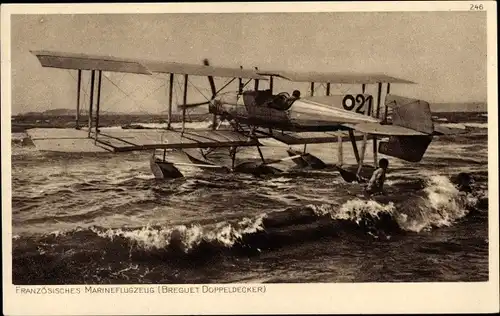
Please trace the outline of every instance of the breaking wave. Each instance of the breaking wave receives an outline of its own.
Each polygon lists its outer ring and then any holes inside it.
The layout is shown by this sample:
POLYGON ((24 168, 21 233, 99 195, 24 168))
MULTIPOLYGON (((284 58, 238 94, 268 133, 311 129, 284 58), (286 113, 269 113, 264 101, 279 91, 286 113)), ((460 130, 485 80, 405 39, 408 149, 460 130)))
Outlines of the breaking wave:
POLYGON ((204 226, 197 224, 191 226, 181 225, 173 227, 161 227, 157 228, 148 226, 133 230, 111 229, 104 230, 94 227, 89 229, 100 237, 112 240, 115 238, 123 238, 129 240, 138 247, 146 250, 163 249, 171 248, 177 250, 188 253, 203 243, 207 243, 216 246, 230 248, 245 235, 254 233, 264 229, 262 223, 263 215, 252 219, 246 218, 235 223, 221 222, 211 226, 204 226))

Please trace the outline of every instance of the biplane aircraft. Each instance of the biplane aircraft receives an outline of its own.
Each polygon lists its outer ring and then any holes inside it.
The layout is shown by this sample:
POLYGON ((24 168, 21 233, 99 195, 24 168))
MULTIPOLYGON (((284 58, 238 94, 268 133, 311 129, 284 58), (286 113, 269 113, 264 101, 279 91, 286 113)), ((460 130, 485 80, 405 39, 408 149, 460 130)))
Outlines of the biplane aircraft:
MULTIPOLYGON (((201 65, 110 57, 47 51, 32 51, 43 67, 49 67, 74 70, 78 72, 75 129, 31 129, 27 131, 34 144, 41 150, 74 152, 97 151, 121 152, 136 151, 152 151, 150 166, 155 178, 172 178, 184 176, 177 167, 184 165, 228 172, 245 172, 255 174, 276 173, 282 171, 271 166, 283 160, 291 160, 300 167, 323 168, 325 163, 306 151, 306 144, 342 142, 346 140, 351 142, 357 165, 357 174, 361 173, 368 139, 373 139, 373 155, 376 168, 378 153, 412 162, 420 161, 435 135, 450 134, 450 130, 436 124, 432 120, 429 102, 389 94, 391 84, 414 84, 410 81, 379 74, 296 73, 298 72, 218 67, 210 66, 207 59, 201 65), (157 73, 169 75, 167 127, 160 129, 120 129, 105 131, 99 129, 102 71, 150 75, 157 73), (212 96, 204 102, 187 103, 188 76, 207 76, 212 96), (211 126, 203 130, 185 129, 187 109, 206 106, 213 117, 211 126), (177 106, 182 109, 182 128, 173 128, 171 123, 173 102, 172 95, 174 75, 184 75, 183 102, 177 106), (286 157, 278 160, 266 160, 261 150, 263 138, 273 139, 289 146, 304 145, 303 152, 288 148, 286 157), (80 128, 81 79, 84 70, 90 71, 91 83, 87 129, 80 128), (275 93, 273 85, 276 78, 296 82, 309 82, 311 86, 311 96, 303 96, 297 89, 291 94, 284 92, 275 93), (239 147, 256 147, 260 155, 261 161, 235 164, 237 151, 239 147), (330 95, 330 84, 361 84, 362 93, 330 95), (210 160, 210 152, 221 148, 226 150, 232 162, 230 166, 220 165, 210 160), (168 162, 167 150, 180 150, 189 159, 187 163, 168 162), (314 87, 317 83, 326 85, 326 96, 314 96, 314 87), (214 77, 231 78, 230 82, 220 89, 216 87, 214 77), (364 92, 368 84, 377 84, 376 104, 373 96, 364 92), (227 85, 235 80, 239 82, 237 91, 223 92, 227 85), (382 112, 381 101, 383 84, 386 84, 384 108, 382 112), (267 89, 258 89, 261 81, 269 82, 267 89), (189 149, 199 149, 199 156, 188 153, 189 149), (253 90, 244 90, 253 79, 254 85, 253 90), (157 150, 163 150, 163 159, 156 157, 157 150), (358 140, 362 140, 361 153, 357 146, 358 140), (228 127, 222 128, 222 122, 229 122, 228 127), (379 137, 388 139, 378 143, 379 137)), ((339 146, 339 166, 343 165, 342 146, 339 146)), ((344 174, 344 179, 351 181, 349 175, 344 174)))

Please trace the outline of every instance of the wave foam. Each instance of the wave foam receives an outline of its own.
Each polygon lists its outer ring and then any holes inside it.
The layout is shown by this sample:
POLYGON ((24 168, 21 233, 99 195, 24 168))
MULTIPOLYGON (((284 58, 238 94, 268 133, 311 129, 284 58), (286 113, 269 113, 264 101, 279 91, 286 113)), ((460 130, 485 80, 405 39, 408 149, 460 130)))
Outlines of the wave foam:
POLYGON ((188 253, 204 242, 216 246, 230 248, 236 243, 241 240, 244 235, 254 233, 263 229, 263 221, 265 214, 252 218, 245 218, 236 223, 223 222, 217 223, 212 226, 203 226, 196 224, 190 226, 180 225, 173 227, 163 227, 157 228, 148 226, 133 230, 111 229, 103 231, 96 228, 91 228, 92 231, 100 237, 112 240, 116 238, 126 238, 145 250, 173 248, 180 250, 185 253, 188 253))
POLYGON ((398 214, 397 219, 399 224, 403 229, 418 232, 436 227, 450 226, 460 219, 464 217, 469 213, 470 207, 473 207, 477 202, 477 198, 470 194, 466 194, 459 191, 451 181, 447 177, 439 175, 432 175, 427 180, 422 196, 417 196, 398 207, 398 214))

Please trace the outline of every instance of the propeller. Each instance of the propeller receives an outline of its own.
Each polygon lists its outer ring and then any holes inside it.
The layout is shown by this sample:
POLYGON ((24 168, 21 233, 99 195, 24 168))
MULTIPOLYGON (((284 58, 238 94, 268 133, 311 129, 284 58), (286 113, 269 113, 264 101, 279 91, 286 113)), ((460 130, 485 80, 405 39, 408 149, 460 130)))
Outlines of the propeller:
MULTIPOLYGON (((206 105, 210 105, 217 95, 217 92, 215 84, 214 77, 209 75, 208 78, 212 94, 211 99, 207 101, 195 103, 191 103, 178 105, 179 108, 184 109, 188 109, 206 105)), ((209 61, 206 57, 203 61, 203 65, 209 67, 210 65, 209 61)))
MULTIPOLYGON (((208 76, 208 78, 212 93, 212 100, 217 94, 217 92, 213 76, 208 76)), ((209 61, 209 60, 205 58, 203 61, 204 66, 210 66, 209 61)))

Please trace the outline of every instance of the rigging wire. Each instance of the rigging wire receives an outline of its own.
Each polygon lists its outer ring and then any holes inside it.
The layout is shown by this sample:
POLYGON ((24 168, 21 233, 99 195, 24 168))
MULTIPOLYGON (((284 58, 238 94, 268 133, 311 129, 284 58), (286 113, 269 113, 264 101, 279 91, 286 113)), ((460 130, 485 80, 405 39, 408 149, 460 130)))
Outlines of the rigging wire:
MULTIPOLYGON (((210 102, 211 100, 211 98, 209 98, 202 92, 201 91, 191 80, 188 80, 189 83, 203 96, 206 100, 210 102)), ((194 110, 194 109, 192 110, 188 110, 187 113, 189 120, 191 120, 191 115, 194 110)), ((207 89, 206 89, 207 91, 209 90, 207 89)))
POLYGON ((204 98, 208 101, 212 100, 211 99, 211 98, 206 97, 195 84, 194 85, 192 81, 188 79, 188 83, 190 83, 204 98))
MULTIPOLYGON (((83 98, 82 99, 81 97, 79 106, 80 112, 80 114, 88 115, 88 112, 86 108, 85 107, 81 107, 83 98)), ((85 83, 84 81, 80 88, 83 92, 86 97, 89 98, 91 97, 84 87, 85 83)), ((77 81, 77 77, 76 79, 68 68, 67 71, 76 83, 77 81)), ((88 89, 90 88, 90 76, 86 84, 88 89)), ((82 82, 83 80, 83 72, 82 74, 82 82)), ((83 101, 84 105, 86 104, 83 101)))
POLYGON ((165 86, 165 82, 162 83, 156 88, 146 95, 143 99, 139 100, 139 102, 141 102, 148 98, 150 96, 161 88, 165 86))
MULTIPOLYGON (((126 76, 127 74, 128 73, 124 73, 120 80, 117 81, 116 85, 120 85, 126 76)), ((113 95, 109 94, 106 99, 103 100, 103 104, 106 104, 112 96, 113 95)), ((109 79, 110 80, 108 77, 109 76, 104 75, 104 77, 109 79)))
MULTIPOLYGON (((131 99, 142 112, 146 112, 142 106, 137 103, 143 101, 166 84, 163 81, 162 84, 153 90, 148 93, 145 97, 138 101, 132 97, 138 90, 137 88, 131 95, 126 92, 117 85, 123 81, 127 74, 125 72, 116 85, 107 75, 103 77, 110 82, 114 86, 127 97, 131 99)), ((84 85, 81 86, 81 89, 87 98, 91 97, 87 91, 91 89, 90 84, 91 79, 89 75, 87 85, 87 89, 85 89, 84 85)), ((83 114, 88 115, 88 110, 82 106, 80 109, 82 115, 83 114)), ((77 82, 77 78, 74 77, 70 70, 67 70, 71 77, 77 82)), ((112 107, 124 98, 120 98, 109 107, 112 107)), ((111 98, 108 97, 101 103, 105 104, 111 98)), ((148 83, 149 85, 152 81, 148 79, 147 85, 148 83)))
MULTIPOLYGON (((140 102, 141 101, 137 101, 135 98, 131 97, 136 94, 139 89, 140 88, 135 89, 133 93, 132 94, 128 94, 122 89, 117 85, 110 79, 106 77, 105 77, 107 80, 119 90, 127 97, 132 100, 137 107, 143 112, 145 112, 147 113, 142 106, 137 102, 140 102)), ((109 107, 112 107, 116 104, 124 99, 123 97, 112 103, 113 104, 109 107)), ((155 91, 158 90, 161 86, 157 88, 156 87, 155 91)), ((162 87, 164 84, 165 83, 162 83, 162 87)), ((151 81, 147 82, 150 83, 151 83, 151 81)), ((142 101, 145 99, 141 100, 142 101)))
POLYGON ((179 86, 180 86, 179 82, 179 78, 175 78, 173 86, 174 95, 175 99, 176 107, 179 103, 179 96, 180 90, 179 86))

